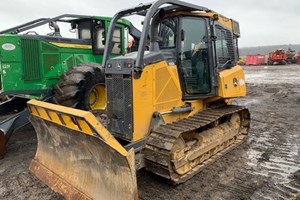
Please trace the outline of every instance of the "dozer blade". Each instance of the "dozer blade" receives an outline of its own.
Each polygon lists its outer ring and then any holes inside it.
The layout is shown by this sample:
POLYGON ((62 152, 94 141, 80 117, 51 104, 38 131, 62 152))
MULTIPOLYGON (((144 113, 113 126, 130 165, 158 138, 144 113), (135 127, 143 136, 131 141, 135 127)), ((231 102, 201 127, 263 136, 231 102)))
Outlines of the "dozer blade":
POLYGON ((34 127, 37 134, 38 142, 38 146, 36 154, 29 167, 30 171, 42 181, 55 191, 61 194, 67 199, 130 199, 138 199, 135 167, 134 162, 134 150, 126 151, 120 144, 97 120, 94 115, 89 112, 77 110, 34 100, 28 101, 28 106, 31 113, 30 120, 34 127))

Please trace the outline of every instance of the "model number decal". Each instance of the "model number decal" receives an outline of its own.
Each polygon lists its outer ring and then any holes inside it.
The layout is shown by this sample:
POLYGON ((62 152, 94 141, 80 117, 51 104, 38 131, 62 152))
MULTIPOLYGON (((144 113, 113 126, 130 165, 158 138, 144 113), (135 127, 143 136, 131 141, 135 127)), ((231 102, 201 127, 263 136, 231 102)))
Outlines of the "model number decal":
POLYGON ((16 48, 14 44, 8 43, 6 43, 2 45, 2 49, 9 51, 11 51, 15 49, 16 48))

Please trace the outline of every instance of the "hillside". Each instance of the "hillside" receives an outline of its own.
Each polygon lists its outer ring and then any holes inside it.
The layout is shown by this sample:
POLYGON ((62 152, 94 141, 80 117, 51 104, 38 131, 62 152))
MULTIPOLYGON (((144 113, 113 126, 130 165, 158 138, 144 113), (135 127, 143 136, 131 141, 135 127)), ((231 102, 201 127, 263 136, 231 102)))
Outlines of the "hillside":
POLYGON ((239 48, 240 56, 245 56, 251 54, 258 54, 267 55, 268 53, 277 49, 281 49, 288 50, 288 48, 292 48, 291 49, 296 51, 297 52, 295 53, 300 52, 300 44, 291 44, 289 45, 279 45, 265 46, 249 47, 245 47, 239 48))

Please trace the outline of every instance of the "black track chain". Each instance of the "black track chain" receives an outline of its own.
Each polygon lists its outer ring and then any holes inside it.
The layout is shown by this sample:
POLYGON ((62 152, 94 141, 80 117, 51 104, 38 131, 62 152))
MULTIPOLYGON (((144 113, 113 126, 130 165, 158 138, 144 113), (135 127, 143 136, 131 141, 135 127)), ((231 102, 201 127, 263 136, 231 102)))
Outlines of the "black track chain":
POLYGON ((154 173, 167 179, 171 180, 172 183, 178 184, 184 182, 196 174, 202 169, 210 164, 223 155, 231 150, 243 142, 246 138, 238 140, 233 144, 220 152, 212 156, 208 159, 194 168, 189 172, 183 175, 179 175, 173 171, 170 157, 172 148, 175 142, 180 135, 184 133, 205 130, 210 128, 214 126, 214 123, 218 122, 221 118, 225 118, 230 116, 235 113, 240 113, 241 117, 241 127, 239 135, 247 135, 250 124, 250 115, 249 111, 244 107, 231 105, 220 108, 209 109, 199 112, 193 116, 168 124, 162 125, 150 133, 147 142, 143 151, 145 161, 146 169, 154 173))

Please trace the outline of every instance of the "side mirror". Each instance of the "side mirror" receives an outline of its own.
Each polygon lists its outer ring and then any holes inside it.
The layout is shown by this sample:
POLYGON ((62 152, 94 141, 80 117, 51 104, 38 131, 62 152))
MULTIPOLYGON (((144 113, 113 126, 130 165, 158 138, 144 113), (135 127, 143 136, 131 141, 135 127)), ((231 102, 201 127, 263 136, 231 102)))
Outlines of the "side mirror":
POLYGON ((214 22, 213 20, 213 25, 210 26, 211 34, 210 38, 212 41, 216 41, 217 37, 215 33, 215 29, 214 22))
POLYGON ((185 36, 185 32, 182 28, 181 30, 181 41, 184 41, 185 36))

